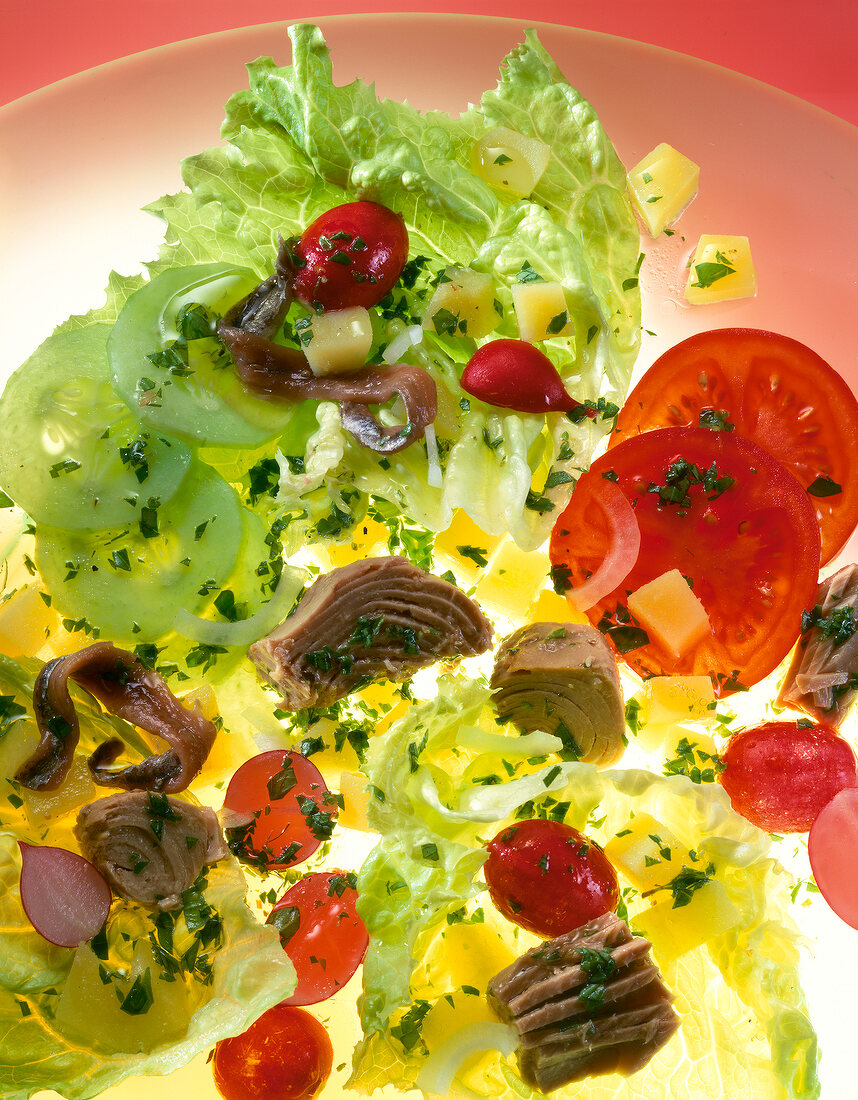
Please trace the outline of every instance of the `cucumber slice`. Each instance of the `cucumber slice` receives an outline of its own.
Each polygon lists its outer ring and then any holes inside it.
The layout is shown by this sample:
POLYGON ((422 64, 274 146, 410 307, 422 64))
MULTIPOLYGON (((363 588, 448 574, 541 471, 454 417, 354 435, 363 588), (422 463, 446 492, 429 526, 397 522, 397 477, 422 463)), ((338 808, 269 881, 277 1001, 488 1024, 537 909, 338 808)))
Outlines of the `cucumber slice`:
POLYGON ((183 608, 197 615, 211 600, 211 592, 222 587, 233 570, 245 536, 244 510, 235 491, 210 468, 194 460, 179 493, 167 505, 159 506, 155 500, 142 507, 139 520, 133 525, 89 534, 39 527, 36 538, 36 563, 57 610, 84 630, 96 628, 102 638, 118 642, 140 643, 162 638, 170 632, 178 609, 183 608))
POLYGON ((181 338, 176 322, 184 308, 197 303, 220 317, 259 284, 259 278, 249 270, 221 263, 170 269, 157 276, 130 297, 120 314, 109 339, 108 350, 116 389, 144 423, 150 427, 193 443, 234 447, 253 447, 279 435, 288 423, 294 406, 268 401, 246 391, 222 345, 213 337, 204 335, 186 342, 186 363, 179 360, 158 365, 148 357, 154 353, 169 351, 170 345, 181 338))
POLYGON ((156 496, 165 503, 177 492, 190 464, 191 451, 185 444, 145 429, 112 387, 106 348, 110 325, 93 325, 49 337, 11 377, 0 399, 0 483, 11 498, 38 523, 75 530, 95 530, 137 522, 140 502, 156 496))

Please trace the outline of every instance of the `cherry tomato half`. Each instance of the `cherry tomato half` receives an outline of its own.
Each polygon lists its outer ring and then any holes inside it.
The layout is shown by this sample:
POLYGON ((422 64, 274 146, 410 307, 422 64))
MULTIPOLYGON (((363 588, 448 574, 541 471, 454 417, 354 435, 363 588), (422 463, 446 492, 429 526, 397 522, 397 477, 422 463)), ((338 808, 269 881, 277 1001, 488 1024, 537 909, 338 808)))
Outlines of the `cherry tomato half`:
POLYGON ((470 359, 462 375, 461 386, 468 393, 489 404, 521 412, 542 413, 549 411, 569 411, 578 404, 567 392, 554 364, 542 351, 525 341, 516 339, 496 339, 481 346, 470 359))
POLYGON ((338 991, 353 975, 364 957, 368 944, 368 933, 355 908, 357 897, 353 876, 340 871, 327 871, 308 875, 288 889, 272 910, 267 921, 280 929, 284 949, 295 967, 297 975, 297 986, 293 994, 282 1003, 289 1005, 309 1005, 325 1000, 338 991))
POLYGON ((726 420, 738 432, 762 446, 792 472, 811 494, 822 536, 822 565, 831 560, 846 542, 858 521, 858 401, 842 377, 820 356, 796 340, 763 330, 732 328, 698 333, 667 351, 652 365, 630 394, 619 415, 610 446, 655 427, 692 426, 726 420))
POLYGON ((855 755, 850 745, 825 725, 804 726, 795 722, 779 721, 740 731, 732 737, 722 756, 724 767, 720 780, 736 811, 763 830, 780 833, 808 831, 821 810, 840 790, 858 784, 855 755))
POLYGON ((762 448, 734 433, 696 428, 667 428, 629 438, 600 457, 578 481, 570 502, 551 533, 550 553, 555 583, 581 584, 597 571, 610 549, 610 529, 598 501, 605 479, 616 482, 634 508, 641 538, 637 562, 619 587, 586 612, 592 623, 602 629, 624 660, 644 677, 662 674, 711 676, 718 696, 758 682, 778 665, 799 636, 802 611, 814 606, 819 564, 819 533, 810 499, 794 477, 762 448), (638 628, 625 608, 626 595, 674 568, 684 575, 709 616, 712 632, 679 657, 638 628))
POLYGON ((551 938, 564 934, 615 908, 619 897, 617 877, 613 867, 597 845, 579 832, 560 822, 543 819, 527 819, 504 829, 486 845, 490 854, 483 869, 490 896, 497 909, 509 920, 535 933, 551 938))
POLYGON ((268 1010, 241 1035, 218 1041, 212 1063, 214 1082, 220 1095, 227 1100, 312 1100, 323 1088, 330 1074, 333 1061, 333 1049, 327 1031, 315 1017, 301 1009, 279 1004, 268 1010))
POLYGON ((231 844, 241 858, 270 867, 287 867, 306 860, 332 833, 338 812, 337 797, 330 793, 319 770, 302 755, 284 750, 273 750, 256 756, 245 762, 234 774, 227 787, 224 808, 236 814, 253 818, 246 827, 231 830, 231 844))
POLYGON ((375 305, 388 293, 399 278, 408 257, 408 235, 403 219, 387 207, 371 201, 359 201, 332 208, 319 217, 306 228, 294 250, 300 266, 293 280, 293 292, 305 304, 317 309, 334 310, 357 306, 368 308, 375 305))

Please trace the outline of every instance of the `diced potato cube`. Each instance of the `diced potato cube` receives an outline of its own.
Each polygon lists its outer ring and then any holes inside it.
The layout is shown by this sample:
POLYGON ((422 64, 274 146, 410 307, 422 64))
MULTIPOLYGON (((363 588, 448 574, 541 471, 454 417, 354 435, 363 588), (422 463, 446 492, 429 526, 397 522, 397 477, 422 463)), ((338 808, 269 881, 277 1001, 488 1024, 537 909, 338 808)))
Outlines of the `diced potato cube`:
POLYGON ((682 868, 684 861, 689 861, 689 853, 672 832, 649 814, 639 813, 628 822, 604 847, 606 857, 639 891, 643 892, 669 883, 682 868))
POLYGON ((296 324, 300 342, 311 370, 318 376, 350 372, 361 368, 366 364, 373 338, 370 314, 365 308, 357 306, 345 309, 328 311, 307 318, 307 324, 301 328, 296 324))
POLYGON ((58 619, 56 611, 46 605, 37 589, 32 587, 24 587, 15 592, 10 598, 0 605, 0 652, 10 657, 17 658, 23 655, 38 653, 45 644, 48 631, 57 625, 58 619))
POLYGON ((525 616, 528 622, 534 623, 545 622, 562 622, 586 625, 589 621, 585 614, 574 609, 567 599, 550 589, 544 588, 537 593, 535 598, 530 605, 525 616))
POLYGON ((389 534, 387 527, 372 518, 367 517, 356 525, 349 542, 327 544, 327 552, 332 567, 339 567, 363 558, 387 554, 386 544, 389 534))
POLYGON ((693 304, 706 304, 754 296, 756 292, 756 272, 751 255, 748 237, 703 234, 700 238, 691 262, 685 293, 686 300, 693 304))
POLYGON ((445 269, 443 276, 427 306, 423 324, 424 329, 441 333, 479 338, 486 336, 497 327, 501 316, 495 306, 494 282, 490 274, 467 268, 451 266, 445 269))
POLYGON ((564 289, 560 282, 533 281, 517 283, 512 286, 512 296, 520 335, 522 340, 533 343, 555 336, 568 336, 575 330, 569 315, 564 289))
POLYGON ((472 585, 482 574, 484 558, 487 562, 503 539, 503 535, 488 535, 472 520, 464 510, 460 509, 455 511, 450 525, 447 530, 436 536, 434 550, 436 561, 440 561, 442 568, 436 571, 443 571, 443 566, 450 567, 463 584, 472 585))
POLYGON ((539 140, 504 127, 496 127, 485 134, 474 145, 472 152, 472 166, 474 173, 498 190, 519 198, 530 195, 546 169, 550 159, 550 147, 539 140))
POLYGON ((203 684, 182 695, 180 700, 183 706, 190 710, 197 709, 208 721, 213 721, 219 714, 217 698, 213 688, 208 684, 203 684))
MULTIPOLYGON (((34 752, 40 741, 40 735, 35 721, 28 716, 18 721, 10 723, 0 740, 0 780, 13 777, 34 752)), ((12 787, 7 783, 3 783, 6 788, 3 794, 5 808, 8 795, 14 793, 12 787)))
POLYGON ((660 962, 678 957, 735 926, 740 921, 740 913, 731 901, 723 884, 716 879, 711 879, 693 892, 686 906, 675 907, 673 898, 669 896, 633 918, 634 930, 650 941, 660 962))
POLYGON ((339 791, 343 801, 343 805, 338 816, 338 824, 348 828, 364 832, 371 831, 367 816, 370 794, 367 789, 368 781, 365 775, 354 772, 342 772, 339 778, 339 791))
POLYGON ((28 820, 33 829, 42 830, 85 803, 94 800, 99 794, 91 777, 86 760, 81 757, 75 757, 65 779, 56 789, 43 792, 34 791, 22 788, 20 794, 23 799, 28 820))
POLYGON ((661 143, 628 172, 628 181, 632 202, 652 237, 656 237, 675 221, 698 191, 700 167, 666 143, 661 143))
MULTIPOLYGON (((510 540, 505 540, 492 560, 490 570, 485 573, 476 588, 475 597, 478 602, 486 604, 502 614, 518 620, 523 619, 533 598, 534 592, 542 586, 550 568, 550 563, 546 555, 539 551, 525 552, 510 540)), ((568 616, 564 616, 564 621, 569 621, 568 616)))
POLYGON ((678 569, 672 569, 631 593, 627 600, 628 609, 644 627, 648 633, 676 655, 680 656, 711 632, 711 625, 705 609, 678 569))
POLYGON ((641 706, 640 717, 649 724, 670 725, 682 721, 700 721, 711 717, 714 692, 711 680, 708 676, 655 676, 645 682, 639 696, 641 706))

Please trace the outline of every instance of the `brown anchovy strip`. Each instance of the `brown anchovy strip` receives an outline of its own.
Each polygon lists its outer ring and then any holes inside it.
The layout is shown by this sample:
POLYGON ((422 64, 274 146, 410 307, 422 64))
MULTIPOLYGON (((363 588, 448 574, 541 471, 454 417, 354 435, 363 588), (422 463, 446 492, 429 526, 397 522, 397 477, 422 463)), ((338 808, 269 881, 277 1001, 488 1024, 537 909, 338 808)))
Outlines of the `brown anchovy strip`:
POLYGON ((274 273, 228 311, 223 320, 226 326, 242 329, 269 338, 273 337, 282 324, 293 299, 292 289, 294 274, 291 253, 288 246, 281 236, 274 273))
POLYGON ((437 413, 437 392, 434 380, 423 368, 402 364, 384 368, 370 366, 348 374, 319 376, 313 374, 302 352, 275 344, 269 340, 245 329, 221 324, 219 336, 231 353, 239 376, 247 388, 262 395, 296 401, 308 399, 340 401, 344 427, 362 444, 373 450, 390 453, 401 450, 423 437, 426 426, 433 422, 437 413), (405 405, 407 422, 400 426, 383 426, 365 406, 383 403, 397 393, 405 405))
POLYGON ((110 712, 165 741, 170 746, 168 751, 117 771, 108 770, 125 746, 118 738, 101 744, 88 760, 94 781, 100 785, 169 792, 183 791, 198 774, 214 742, 217 728, 196 709, 190 711, 179 702, 158 674, 146 668, 136 656, 107 642, 99 642, 75 653, 47 662, 40 672, 34 685, 34 711, 41 738, 39 745, 17 773, 16 780, 31 790, 54 790, 62 783, 71 766, 80 731, 76 710, 67 686, 70 678, 94 696, 110 712))

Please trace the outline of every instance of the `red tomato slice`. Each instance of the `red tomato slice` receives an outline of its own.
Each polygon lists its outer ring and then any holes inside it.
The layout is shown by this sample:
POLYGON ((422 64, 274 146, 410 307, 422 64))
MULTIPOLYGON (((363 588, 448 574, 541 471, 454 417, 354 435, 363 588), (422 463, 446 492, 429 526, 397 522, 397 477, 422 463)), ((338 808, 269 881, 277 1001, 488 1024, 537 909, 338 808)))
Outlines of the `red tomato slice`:
POLYGON ((247 825, 229 829, 230 848, 243 860, 268 868, 289 866, 306 860, 332 833, 338 812, 337 799, 329 791, 319 770, 301 754, 282 750, 273 750, 253 757, 240 767, 229 782, 223 808, 248 819, 247 825))
POLYGON ((852 787, 841 791, 822 809, 811 828, 808 840, 809 858, 815 881, 826 902, 841 919, 858 930, 858 878, 854 871, 858 853, 858 788, 852 787))
POLYGON ((327 999, 348 982, 362 961, 368 945, 368 934, 363 922, 356 912, 357 893, 352 876, 340 871, 328 871, 308 875, 290 888, 277 903, 267 921, 280 929, 284 949, 295 967, 297 975, 297 985, 293 994, 282 1003, 289 1005, 311 1005, 327 999))
POLYGON ((724 766, 720 780, 735 810, 761 829, 771 832, 807 832, 822 809, 840 790, 858 784, 855 755, 849 743, 825 725, 802 725, 796 722, 768 722, 760 726, 740 731, 731 737, 725 752, 721 753, 724 766))
POLYGON ((637 562, 622 584, 587 612, 590 621, 605 632, 625 661, 642 676, 710 674, 717 694, 724 695, 760 680, 778 665, 799 636, 802 611, 814 606, 819 566, 819 533, 810 499, 792 475, 760 447, 736 434, 697 428, 669 428, 630 438, 600 457, 579 480, 569 504, 557 522, 551 536, 550 554, 555 582, 563 578, 573 588, 596 572, 611 550, 610 532, 598 501, 606 479, 615 481, 634 508, 642 540, 637 562), (708 614, 712 633, 679 658, 632 623, 625 605, 627 595, 671 569, 678 569, 689 581, 708 614), (691 464, 709 486, 680 478, 682 461, 691 464))
POLYGON ((313 1100, 323 1088, 330 1074, 333 1062, 333 1048, 327 1032, 320 1022, 304 1010, 279 1004, 265 1012, 244 1034, 218 1041, 212 1061, 214 1082, 221 1096, 229 1100, 313 1100))
POLYGON ((842 377, 820 356, 796 340, 764 330, 732 328, 699 333, 668 350, 653 364, 630 394, 619 415, 609 446, 656 427, 699 425, 701 412, 724 414, 737 431, 765 448, 795 475, 806 489, 812 486, 812 499, 822 535, 822 565, 831 560, 843 547, 858 522, 858 401, 842 377))
POLYGON ((486 845, 490 854, 483 869, 490 896, 497 909, 509 920, 537 934, 552 938, 566 933, 615 908, 619 898, 617 876, 611 864, 597 845, 579 832, 560 822, 544 819, 527 819, 504 829, 486 845))

